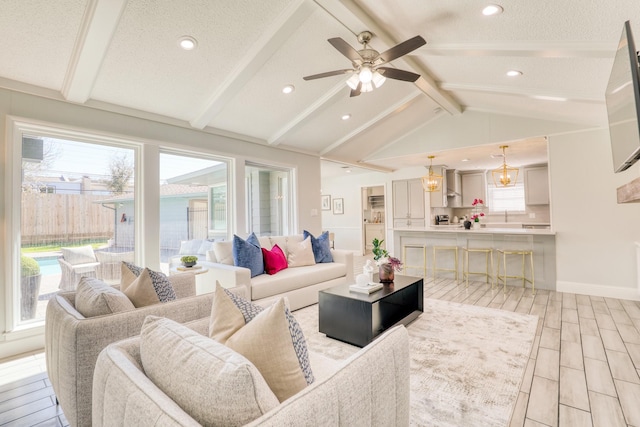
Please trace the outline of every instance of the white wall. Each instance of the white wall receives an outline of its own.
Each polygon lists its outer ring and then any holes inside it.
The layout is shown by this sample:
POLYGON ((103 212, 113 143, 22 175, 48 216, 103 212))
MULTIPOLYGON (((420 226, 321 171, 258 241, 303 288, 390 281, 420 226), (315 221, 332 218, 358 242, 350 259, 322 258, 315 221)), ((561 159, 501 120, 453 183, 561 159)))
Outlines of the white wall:
MULTIPOLYGON (((551 218, 556 237, 557 290, 570 292, 639 300, 637 265, 634 242, 640 241, 640 204, 616 204, 616 188, 640 176, 640 164, 622 173, 614 175, 608 129, 582 130, 576 125, 474 112, 466 112, 458 117, 443 116, 441 120, 432 121, 387 148, 378 156, 414 154, 424 155, 426 146, 432 151, 457 148, 537 136, 549 136, 549 162, 551 197, 551 218)), ((384 182, 386 186, 387 232, 387 243, 392 244, 391 221, 392 217, 390 183, 394 179, 414 178, 424 174, 424 168, 412 168, 388 174, 368 174, 322 179, 323 192, 334 197, 345 197, 345 203, 359 203, 359 187, 375 185, 384 182)), ((323 212, 323 228, 336 230, 336 246, 359 251, 361 238, 356 234, 360 230, 358 205, 346 208, 343 218, 323 212)))
MULTIPOLYGON (((157 164, 148 160, 158 158, 158 146, 192 149, 235 158, 235 173, 232 178, 235 182, 235 192, 230 191, 229 200, 236 206, 235 217, 230 219, 230 224, 238 234, 246 234, 244 209, 245 205, 244 166, 245 161, 271 164, 278 166, 295 168, 294 194, 297 204, 297 232, 307 229, 317 234, 321 231, 320 202, 320 162, 319 157, 280 150, 266 146, 189 128, 186 123, 173 125, 65 102, 56 98, 56 93, 50 92, 46 98, 0 89, 0 133, 2 139, 0 153, 0 239, 5 243, 10 235, 6 218, 6 210, 11 201, 9 192, 6 188, 7 143, 7 117, 12 116, 107 134, 140 139, 147 142, 143 148, 147 161, 142 165, 146 175, 138 177, 146 189, 145 199, 142 203, 145 235, 145 240, 136 246, 143 251, 144 258, 150 267, 159 263, 159 241, 158 234, 159 220, 158 193, 153 191, 153 184, 159 182, 157 164)), ((6 315, 8 279, 9 275, 1 274, 0 282, 0 331, 7 331, 0 336, 0 358, 43 347, 43 328, 16 332, 8 331, 9 322, 6 315)), ((0 245, 0 270, 4 273, 9 270, 11 259, 9 244, 0 245)))
POLYGON ((638 299, 636 256, 634 242, 640 240, 640 204, 617 204, 615 189, 638 176, 638 166, 619 174, 614 174, 608 133, 607 129, 601 129, 549 137, 549 141, 552 212, 552 222, 557 233, 556 242, 557 264, 557 288, 562 291, 607 296, 617 296, 630 299, 638 299))

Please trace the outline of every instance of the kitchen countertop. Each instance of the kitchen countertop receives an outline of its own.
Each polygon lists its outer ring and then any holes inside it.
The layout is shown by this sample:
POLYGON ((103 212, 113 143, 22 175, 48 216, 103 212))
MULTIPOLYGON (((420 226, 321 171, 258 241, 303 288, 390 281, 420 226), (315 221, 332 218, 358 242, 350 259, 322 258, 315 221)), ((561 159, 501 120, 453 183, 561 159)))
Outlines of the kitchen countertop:
POLYGON ((463 226, 449 225, 434 226, 436 225, 424 229, 408 228, 395 228, 394 231, 411 232, 430 232, 453 233, 463 233, 486 234, 512 234, 535 235, 548 235, 552 236, 556 234, 555 231, 548 229, 535 229, 513 228, 483 228, 466 230, 463 226))

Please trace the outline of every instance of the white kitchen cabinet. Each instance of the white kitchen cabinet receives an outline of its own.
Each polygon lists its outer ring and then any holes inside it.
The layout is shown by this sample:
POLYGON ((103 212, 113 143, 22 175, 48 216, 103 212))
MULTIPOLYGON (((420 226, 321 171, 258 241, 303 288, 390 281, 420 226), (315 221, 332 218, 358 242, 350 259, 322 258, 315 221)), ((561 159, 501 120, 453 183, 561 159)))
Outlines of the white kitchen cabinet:
POLYGON ((484 172, 468 173, 461 174, 462 192, 462 207, 472 207, 473 199, 479 198, 486 202, 486 178, 484 172))
POLYGON ((381 240, 385 240, 385 232, 383 223, 367 223, 365 226, 365 235, 366 249, 370 251, 373 247, 372 243, 374 238, 381 240))
POLYGON ((437 191, 429 192, 430 198, 430 208, 441 207, 448 207, 447 198, 447 178, 446 169, 439 167, 433 167, 434 173, 442 176, 443 178, 441 188, 437 191))
POLYGON ((392 187, 393 189, 393 215, 395 228, 402 228, 406 227, 413 228, 425 225, 424 192, 420 179, 411 179, 409 180, 403 180, 393 181, 392 187))
POLYGON ((526 205, 549 205, 549 186, 548 169, 545 165, 538 167, 532 167, 524 168, 525 200, 526 205))

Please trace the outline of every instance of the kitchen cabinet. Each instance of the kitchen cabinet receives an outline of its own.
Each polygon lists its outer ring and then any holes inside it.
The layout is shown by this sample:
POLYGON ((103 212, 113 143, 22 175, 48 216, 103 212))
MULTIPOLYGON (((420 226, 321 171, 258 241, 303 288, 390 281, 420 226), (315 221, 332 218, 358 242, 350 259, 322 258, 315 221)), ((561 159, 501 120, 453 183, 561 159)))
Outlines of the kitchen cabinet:
POLYGON ((473 173, 467 173, 461 174, 462 202, 462 207, 472 207, 473 199, 479 198, 486 202, 486 177, 484 172, 475 172, 473 173))
POLYGON ((371 250, 373 247, 372 243, 374 238, 381 240, 385 240, 385 232, 383 223, 367 223, 365 226, 365 245, 367 250, 371 250))
POLYGON ((538 167, 532 167, 524 168, 525 200, 526 205, 549 205, 549 189, 548 166, 540 166, 538 167))
POLYGON ((429 192, 430 198, 430 208, 443 207, 448 207, 447 198, 447 178, 446 169, 441 167, 433 167, 434 173, 442 176, 443 178, 441 188, 437 191, 429 192))
POLYGON ((424 204, 425 200, 421 180, 419 179, 401 180, 393 181, 392 185, 393 193, 393 208, 394 228, 407 228, 424 227, 425 223, 425 213, 424 204))

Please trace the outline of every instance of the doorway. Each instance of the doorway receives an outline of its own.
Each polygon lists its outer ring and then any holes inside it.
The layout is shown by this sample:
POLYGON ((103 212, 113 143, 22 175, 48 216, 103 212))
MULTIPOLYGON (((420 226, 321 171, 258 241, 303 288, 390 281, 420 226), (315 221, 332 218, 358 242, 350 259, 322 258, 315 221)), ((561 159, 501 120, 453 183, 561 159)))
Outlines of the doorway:
POLYGON ((373 247, 372 242, 375 237, 381 240, 385 239, 386 232, 385 227, 385 204, 384 185, 376 185, 378 186, 363 187, 361 192, 362 214, 363 255, 370 254, 373 247))

